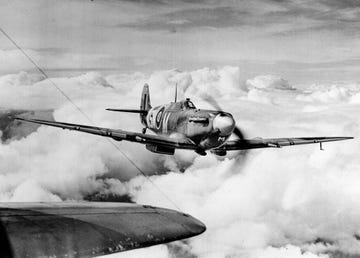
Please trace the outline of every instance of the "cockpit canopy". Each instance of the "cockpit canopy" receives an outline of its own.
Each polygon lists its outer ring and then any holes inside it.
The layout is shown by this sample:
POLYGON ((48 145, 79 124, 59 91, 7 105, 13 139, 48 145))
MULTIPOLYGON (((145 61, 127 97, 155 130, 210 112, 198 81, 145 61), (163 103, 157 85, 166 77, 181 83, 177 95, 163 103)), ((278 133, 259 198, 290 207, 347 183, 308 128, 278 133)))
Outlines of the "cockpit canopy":
POLYGON ((196 109, 195 104, 194 106, 193 101, 192 103, 188 97, 184 102, 183 100, 182 107, 185 109, 196 109))

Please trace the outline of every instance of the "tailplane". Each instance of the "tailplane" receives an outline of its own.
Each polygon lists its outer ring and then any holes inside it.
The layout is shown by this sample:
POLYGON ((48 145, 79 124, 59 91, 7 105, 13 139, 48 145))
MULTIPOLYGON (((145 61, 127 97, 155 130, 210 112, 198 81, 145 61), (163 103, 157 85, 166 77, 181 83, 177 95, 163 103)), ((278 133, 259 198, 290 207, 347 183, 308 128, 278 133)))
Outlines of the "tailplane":
POLYGON ((140 109, 120 109, 108 108, 105 110, 119 112, 135 113, 139 113, 141 122, 145 127, 147 127, 146 118, 148 112, 151 108, 150 99, 149 88, 148 84, 145 84, 143 88, 142 94, 141 97, 140 109))
POLYGON ((105 110, 119 112, 136 113, 145 114, 148 112, 146 110, 130 109, 118 109, 108 108, 105 110))

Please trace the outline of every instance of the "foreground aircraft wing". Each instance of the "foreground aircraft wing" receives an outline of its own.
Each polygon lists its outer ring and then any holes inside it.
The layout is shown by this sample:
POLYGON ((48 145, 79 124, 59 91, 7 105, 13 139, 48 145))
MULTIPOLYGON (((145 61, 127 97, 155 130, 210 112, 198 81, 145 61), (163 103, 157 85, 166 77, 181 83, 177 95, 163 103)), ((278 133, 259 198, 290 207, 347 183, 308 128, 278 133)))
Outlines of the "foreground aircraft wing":
POLYGON ((115 140, 119 141, 123 140, 145 144, 149 144, 160 145, 165 146, 171 148, 192 149, 196 149, 196 145, 192 142, 186 139, 180 139, 161 136, 155 135, 145 134, 134 132, 104 128, 93 126, 84 125, 51 121, 46 120, 34 119, 28 119, 17 117, 14 119, 40 124, 56 127, 64 129, 74 130, 97 135, 113 138, 115 140))
POLYGON ((113 253, 165 243, 198 235, 205 231, 205 225, 196 219, 186 214, 167 209, 126 203, 59 202, 57 203, 0 203, 0 257, 90 257, 113 253))
POLYGON ((260 148, 266 148, 273 147, 278 148, 286 146, 320 143, 320 147, 323 142, 339 141, 344 140, 353 139, 353 137, 300 137, 296 138, 283 138, 253 139, 239 140, 229 141, 220 147, 226 150, 242 150, 260 148))

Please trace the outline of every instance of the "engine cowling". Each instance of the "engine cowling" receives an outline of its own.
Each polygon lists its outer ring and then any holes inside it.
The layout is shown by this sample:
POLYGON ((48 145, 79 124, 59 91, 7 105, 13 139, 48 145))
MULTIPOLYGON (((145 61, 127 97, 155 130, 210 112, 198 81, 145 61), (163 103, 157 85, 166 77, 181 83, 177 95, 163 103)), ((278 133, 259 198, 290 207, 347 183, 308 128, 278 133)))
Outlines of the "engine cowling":
POLYGON ((174 155, 175 151, 175 149, 174 148, 164 147, 166 146, 157 145, 147 144, 146 147, 146 149, 152 152, 157 153, 170 155, 174 155))

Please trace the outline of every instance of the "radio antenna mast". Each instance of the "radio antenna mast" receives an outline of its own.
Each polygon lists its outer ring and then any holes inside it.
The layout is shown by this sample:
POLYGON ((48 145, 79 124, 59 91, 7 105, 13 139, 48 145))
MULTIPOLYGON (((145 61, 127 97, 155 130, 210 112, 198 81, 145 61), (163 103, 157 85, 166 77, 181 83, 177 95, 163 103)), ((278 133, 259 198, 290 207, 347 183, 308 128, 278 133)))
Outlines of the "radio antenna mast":
POLYGON ((176 82, 175 89, 175 104, 177 101, 177 84, 176 82))

